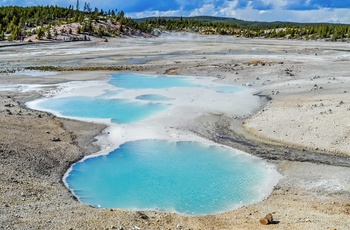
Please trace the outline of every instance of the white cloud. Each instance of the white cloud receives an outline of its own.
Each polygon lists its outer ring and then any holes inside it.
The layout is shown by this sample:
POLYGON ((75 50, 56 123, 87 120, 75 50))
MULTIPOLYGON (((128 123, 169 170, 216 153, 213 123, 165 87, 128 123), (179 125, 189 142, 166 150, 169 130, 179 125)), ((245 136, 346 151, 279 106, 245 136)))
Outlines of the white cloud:
MULTIPOLYGON (((148 11, 132 13, 130 14, 126 13, 126 15, 127 17, 136 18, 155 17, 166 17, 177 16, 181 16, 182 11, 177 10, 174 10, 170 11, 148 11)), ((185 16, 184 14, 183 16, 185 16)))
POLYGON ((350 18, 349 9, 331 9, 333 10, 325 9, 320 9, 320 10, 298 11, 292 11, 290 12, 290 16, 291 20, 301 22, 324 22, 326 21, 330 23, 349 23, 350 25, 350 18))
MULTIPOLYGON (((335 0, 331 1, 323 0, 194 0, 190 1, 186 0, 171 0, 167 1, 161 0, 144 1, 140 0, 101 0, 93 2, 86 0, 86 2, 91 2, 91 6, 101 8, 105 10, 118 8, 118 10, 124 10, 127 16, 137 18, 155 16, 196 16, 200 15, 211 16, 234 17, 239 19, 253 21, 281 21, 304 22, 317 22, 350 23, 350 19, 349 8, 345 8, 350 0, 335 0), (162 5, 162 9, 166 9, 165 11, 157 10, 147 10, 146 7, 155 5, 154 4, 162 5), (320 6, 329 6, 333 4, 344 8, 320 8, 320 6), (123 9, 122 6, 129 6, 129 10, 123 9), (135 13, 130 9, 135 5, 135 13)), ((0 5, 57 5, 65 7, 71 5, 75 8, 77 0, 0 0, 0 5)), ((80 4, 82 10, 85 0, 79 0, 80 4)))
POLYGON ((232 1, 226 1, 224 5, 223 5, 218 9, 221 15, 223 16, 230 17, 234 17, 235 15, 235 10, 237 6, 238 2, 239 1, 236 0, 232 1))
POLYGON ((215 8, 214 4, 205 4, 200 8, 196 9, 191 12, 190 12, 189 16, 217 16, 218 14, 217 10, 215 8))
POLYGON ((287 5, 288 0, 268 0, 269 2, 269 3, 273 4, 275 8, 282 8, 287 5))
POLYGON ((138 17, 151 16, 200 16, 198 15, 214 16, 233 17, 239 19, 253 21, 278 21, 301 22, 319 22, 342 23, 350 23, 350 18, 349 9, 325 9, 301 11, 295 10, 285 10, 284 8, 288 2, 287 0, 265 0, 266 4, 273 4, 273 9, 267 10, 255 10, 250 2, 246 8, 241 9, 237 9, 238 0, 226 1, 220 6, 216 6, 214 0, 205 0, 206 3, 200 7, 189 12, 179 10, 177 11, 168 11, 164 12, 154 11, 143 12, 138 14, 138 17))
POLYGON ((236 10, 228 16, 235 17, 239 19, 253 21, 278 21, 301 22, 318 22, 341 23, 350 23, 350 15, 348 9, 337 9, 329 10, 325 9, 304 11, 288 10, 276 9, 265 11, 262 14, 260 11, 249 8, 244 9, 240 9, 236 10))

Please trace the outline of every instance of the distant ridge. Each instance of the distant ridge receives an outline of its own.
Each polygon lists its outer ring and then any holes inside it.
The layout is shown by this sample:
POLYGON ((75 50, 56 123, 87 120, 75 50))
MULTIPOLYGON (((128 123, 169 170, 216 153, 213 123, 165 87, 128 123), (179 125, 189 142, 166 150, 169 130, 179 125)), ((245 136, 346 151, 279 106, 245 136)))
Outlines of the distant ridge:
POLYGON ((230 24, 230 25, 234 24, 242 28, 257 28, 266 29, 279 28, 289 26, 304 26, 327 25, 350 25, 350 24, 332 23, 321 23, 323 22, 317 23, 304 23, 290 22, 276 21, 272 22, 252 21, 241 20, 239 19, 226 17, 206 16, 181 17, 179 16, 171 17, 165 16, 167 17, 148 17, 136 19, 133 19, 138 22, 146 22, 146 20, 155 20, 159 18, 167 20, 182 20, 190 20, 199 21, 205 23, 219 23, 230 24))
POLYGON ((335 41, 350 42, 350 24, 320 23, 307 23, 285 22, 275 21, 277 22, 269 22, 247 21, 232 18, 208 16, 196 16, 194 17, 152 17, 137 19, 135 19, 143 30, 156 35, 164 31, 173 32, 192 32, 204 35, 230 35, 240 37, 252 38, 256 37, 261 38, 289 39, 304 40, 314 40, 335 41))

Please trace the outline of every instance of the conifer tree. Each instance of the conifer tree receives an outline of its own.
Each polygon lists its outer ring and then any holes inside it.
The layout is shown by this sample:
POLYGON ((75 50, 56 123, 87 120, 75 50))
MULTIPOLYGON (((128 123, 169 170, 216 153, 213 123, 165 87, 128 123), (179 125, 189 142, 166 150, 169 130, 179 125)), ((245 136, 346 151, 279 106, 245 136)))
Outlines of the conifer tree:
POLYGON ((48 39, 52 39, 52 37, 50 27, 48 27, 46 33, 46 38, 48 39))
POLYGON ((37 37, 35 37, 39 40, 43 40, 42 39, 45 34, 44 29, 43 31, 42 27, 39 27, 37 31, 36 30, 37 34, 37 37))
POLYGON ((102 25, 99 25, 97 35, 100 37, 102 37, 104 34, 103 30, 102 25))
POLYGON ((55 39, 57 39, 58 33, 57 29, 55 27, 54 30, 53 29, 55 39))
POLYGON ((5 39, 5 35, 3 30, 0 30, 0 40, 4 40, 5 39))
POLYGON ((10 38, 11 36, 11 40, 19 40, 20 32, 20 28, 19 26, 15 26, 14 29, 13 28, 10 38))
POLYGON ((79 4, 79 0, 77 0, 76 5, 76 11, 79 11, 79 6, 80 8, 79 4))

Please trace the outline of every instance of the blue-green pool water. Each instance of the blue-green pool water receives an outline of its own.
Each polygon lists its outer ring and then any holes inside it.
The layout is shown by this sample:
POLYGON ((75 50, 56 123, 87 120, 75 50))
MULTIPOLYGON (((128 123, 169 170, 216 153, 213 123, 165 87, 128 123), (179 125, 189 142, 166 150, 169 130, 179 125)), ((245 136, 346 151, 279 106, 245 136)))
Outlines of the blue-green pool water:
POLYGON ((87 159, 74 165, 66 180, 69 186, 82 202, 98 207, 107 208, 118 208, 142 210, 147 210, 151 209, 193 215, 212 214, 230 210, 242 204, 251 203, 260 199, 263 193, 258 189, 267 179, 268 170, 265 163, 258 159, 233 149, 196 142, 174 142, 162 140, 140 140, 125 143, 109 154, 87 159))
POLYGON ((52 98, 52 99, 43 101, 40 106, 50 110, 58 111, 61 115, 70 117, 111 119, 114 123, 125 124, 135 122, 141 120, 166 109, 168 106, 167 104, 152 102, 138 102, 122 99, 97 99, 89 97, 65 97, 61 98, 52 98))
POLYGON ((230 210, 242 205, 260 201, 270 192, 277 181, 278 174, 273 168, 263 161, 234 149, 199 141, 187 140, 170 141, 169 137, 173 138, 178 136, 176 128, 170 128, 177 125, 185 125, 187 117, 181 117, 183 121, 179 124, 171 124, 183 114, 171 109, 182 105, 184 112, 193 112, 198 116, 201 111, 209 111, 213 107, 216 113, 220 112, 218 105, 226 106, 230 103, 229 109, 235 102, 243 104, 242 97, 237 97, 236 93, 246 90, 240 87, 215 83, 206 81, 202 84, 200 79, 194 78, 138 75, 126 73, 112 75, 108 83, 108 90, 103 90, 96 96, 90 96, 88 91, 81 95, 54 97, 40 101, 35 105, 44 110, 56 112, 60 115, 69 117, 99 119, 110 119, 117 130, 117 138, 122 138, 125 134, 127 139, 111 139, 110 146, 117 142, 119 147, 96 157, 84 159, 71 167, 65 178, 66 184, 83 203, 103 208, 117 208, 141 210, 158 210, 193 215, 213 214, 230 210), (170 130, 167 138, 152 139, 147 136, 166 127, 170 130), (164 127, 159 126, 156 121, 148 118, 159 118, 159 114, 164 114, 160 117, 165 120, 164 127), (205 94, 214 96, 205 100, 200 97, 205 94), (213 100, 218 94, 222 96, 218 101, 213 100), (128 140, 134 136, 139 137, 134 140, 128 140), (200 104, 197 110, 196 103, 200 104))
POLYGON ((172 98, 166 97, 162 95, 156 94, 148 94, 144 95, 141 95, 136 97, 136 99, 140 100, 151 101, 169 101, 174 99, 172 98))
POLYGON ((129 73, 124 74, 113 74, 109 83, 117 87, 128 89, 160 89, 176 87, 199 87, 196 84, 188 80, 188 78, 182 77, 178 77, 156 76, 148 76, 129 73))

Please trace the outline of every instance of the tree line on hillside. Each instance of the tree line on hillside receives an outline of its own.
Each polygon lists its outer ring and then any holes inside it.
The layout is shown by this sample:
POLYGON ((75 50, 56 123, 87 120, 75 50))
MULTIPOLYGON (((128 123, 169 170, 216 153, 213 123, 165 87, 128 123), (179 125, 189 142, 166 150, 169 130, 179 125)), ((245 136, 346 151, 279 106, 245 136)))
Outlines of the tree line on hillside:
POLYGON ((50 39, 57 38, 58 35, 87 34, 98 36, 118 36, 123 34, 130 35, 143 33, 151 33, 156 30, 160 31, 180 31, 193 32, 207 35, 211 34, 228 35, 251 38, 255 37, 268 38, 300 39, 313 40, 321 39, 329 41, 350 41, 350 25, 336 24, 309 24, 274 22, 270 23, 262 22, 251 22, 234 19, 214 17, 203 17, 185 18, 181 17, 173 18, 153 18, 136 20, 126 17, 123 11, 113 10, 104 11, 97 8, 93 9, 89 3, 80 4, 79 0, 76 0, 76 6, 70 6, 65 8, 56 6, 42 6, 24 7, 14 6, 0 7, 0 40, 18 40, 26 36, 36 35, 37 39, 50 39), (61 25, 70 25, 76 22, 77 28, 74 32, 71 26, 63 27, 61 25))
MULTIPOLYGON (((196 18, 175 18, 173 19, 169 18, 167 19, 159 17, 160 18, 147 19, 141 22, 140 23, 140 28, 146 31, 150 32, 156 28, 166 31, 185 31, 203 34, 235 35, 236 36, 251 38, 257 37, 266 38, 304 39, 308 40, 309 39, 313 40, 322 39, 332 41, 350 41, 350 25, 338 24, 307 24, 274 22, 276 23, 263 23, 251 22, 250 25, 246 21, 243 25, 233 22, 220 21, 212 19, 213 20, 200 20, 196 18)), ((242 21, 236 20, 241 24, 242 24, 242 21)))
POLYGON ((124 12, 115 10, 104 11, 97 8, 92 9, 89 3, 85 3, 83 9, 80 11, 79 0, 77 0, 77 4, 75 10, 72 5, 66 8, 55 6, 42 6, 24 7, 14 6, 0 7, 0 40, 4 40, 7 36, 7 40, 18 40, 24 36, 29 36, 36 34, 38 39, 46 38, 51 39, 61 33, 69 34, 70 31, 55 31, 55 26, 65 25, 73 23, 78 23, 79 27, 77 33, 86 33, 98 36, 111 36, 121 34, 123 33, 125 28, 131 28, 137 31, 138 23, 129 18, 125 17, 124 12))

